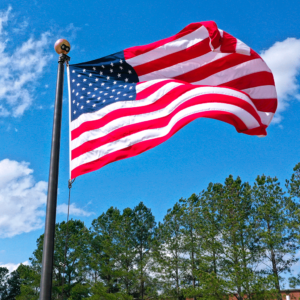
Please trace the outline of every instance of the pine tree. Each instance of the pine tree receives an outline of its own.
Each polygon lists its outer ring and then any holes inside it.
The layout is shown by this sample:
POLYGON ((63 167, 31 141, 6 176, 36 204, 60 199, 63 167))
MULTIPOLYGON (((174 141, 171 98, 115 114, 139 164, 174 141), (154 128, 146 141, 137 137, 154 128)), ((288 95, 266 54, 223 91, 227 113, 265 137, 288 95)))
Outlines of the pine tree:
POLYGON ((100 280, 103 281, 107 294, 119 292, 119 280, 120 274, 118 265, 119 245, 117 241, 119 226, 121 219, 120 211, 117 209, 112 207, 107 210, 107 212, 102 214, 92 222, 91 235, 92 236, 91 243, 91 262, 90 260, 91 269, 94 270, 95 278, 94 282, 96 283, 100 280))
POLYGON ((207 268, 206 270, 199 270, 199 276, 201 279, 200 294, 206 299, 217 299, 222 300, 228 298, 229 290, 228 282, 224 280, 221 267, 223 263, 224 251, 222 240, 223 227, 222 226, 222 210, 220 206, 222 200, 223 186, 220 184, 209 183, 208 188, 200 193, 199 199, 199 203, 201 219, 201 225, 199 229, 203 238, 202 243, 203 254, 202 259, 206 262, 207 268))
MULTIPOLYGON (((87 245, 88 239, 88 231, 83 222, 78 220, 70 220, 69 223, 63 222, 56 224, 53 269, 53 281, 52 292, 53 298, 59 299, 63 299, 72 297, 73 300, 80 300, 88 294, 88 281, 87 279, 89 271, 85 263, 85 258, 88 254, 88 249, 87 245), (66 249, 66 239, 68 240, 66 249), (66 261, 65 258, 65 249, 66 251, 66 261)), ((44 235, 41 235, 37 241, 37 248, 30 259, 31 263, 30 271, 35 273, 38 279, 34 281, 36 285, 35 288, 38 292, 40 281, 40 276, 42 260, 42 256, 44 235)), ((23 295, 22 288, 24 284, 22 282, 21 289, 21 295, 23 295)))
POLYGON ((249 183, 243 183, 238 176, 235 181, 231 175, 224 182, 221 201, 219 204, 222 215, 221 219, 222 233, 222 240, 224 247, 224 260, 223 271, 225 276, 230 279, 232 287, 236 292, 238 300, 242 300, 244 295, 251 296, 250 284, 253 273, 249 267, 253 262, 253 256, 250 250, 253 244, 253 236, 251 223, 252 215, 252 208, 251 189, 249 183))
POLYGON ((156 263, 153 269, 154 271, 160 279, 161 285, 165 295, 174 297, 179 300, 182 296, 181 283, 183 279, 184 269, 184 253, 182 237, 182 210, 180 204, 176 203, 173 208, 168 210, 167 214, 164 218, 163 223, 159 223, 157 230, 157 237, 155 249, 153 252, 153 258, 156 263))
POLYGON ((21 280, 19 272, 16 270, 12 272, 7 279, 7 287, 6 291, 0 299, 3 300, 15 300, 18 295, 20 295, 21 291, 20 288, 21 284, 21 280))
POLYGON ((290 272, 292 265, 298 260, 295 256, 295 251, 300 248, 297 243, 296 236, 294 228, 290 226, 291 217, 289 209, 291 199, 285 195, 281 188, 277 178, 273 178, 263 175, 257 177, 253 189, 253 196, 255 203, 255 220, 259 225, 259 242, 265 262, 270 267, 263 270, 265 274, 272 275, 275 281, 274 285, 277 291, 277 299, 281 300, 280 287, 280 275, 284 272, 290 272))
POLYGON ((4 296, 7 292, 7 280, 9 272, 7 268, 3 267, 0 267, 0 299, 2 300, 4 296))
POLYGON ((186 257, 184 265, 185 273, 185 284, 192 286, 186 292, 189 297, 193 297, 195 300, 198 293, 199 288, 200 284, 199 279, 199 271, 207 268, 203 259, 203 249, 202 247, 203 243, 203 239, 201 235, 202 231, 198 229, 200 229, 202 225, 202 220, 200 215, 199 198, 196 194, 192 194, 188 199, 181 199, 183 214, 182 215, 182 240, 184 252, 186 257))
POLYGON ((118 258, 118 262, 120 274, 120 287, 123 292, 129 296, 136 294, 136 283, 137 271, 135 267, 135 261, 137 253, 137 248, 136 250, 133 237, 134 235, 134 214, 131 208, 127 208, 123 210, 119 224, 118 223, 117 242, 119 251, 118 258))
POLYGON ((138 279, 138 297, 143 300, 145 297, 147 291, 149 295, 155 293, 155 288, 153 285, 151 277, 149 275, 149 266, 151 258, 151 251, 153 247, 155 239, 155 230, 156 224, 154 216, 152 214, 150 209, 145 206, 141 201, 133 210, 133 243, 137 253, 136 258, 136 264, 138 271, 137 277, 138 279))
POLYGON ((39 293, 40 275, 35 268, 36 267, 21 264, 17 269, 18 275, 19 273, 21 283, 20 288, 20 293, 16 298, 16 300, 38 300, 39 298, 39 293))

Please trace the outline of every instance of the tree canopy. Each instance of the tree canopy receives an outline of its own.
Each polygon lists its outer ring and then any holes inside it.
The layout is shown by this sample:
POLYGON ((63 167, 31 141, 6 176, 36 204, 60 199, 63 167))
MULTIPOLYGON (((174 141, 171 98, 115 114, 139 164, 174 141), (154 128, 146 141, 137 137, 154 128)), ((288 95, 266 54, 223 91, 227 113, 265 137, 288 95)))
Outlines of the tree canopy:
MULTIPOLYGON (((157 299, 183 299, 187 298, 213 300, 234 298, 241 300, 245 298, 254 300, 281 299, 281 290, 283 286, 283 274, 290 274, 298 259, 295 255, 299 249, 300 230, 300 164, 297 164, 289 180, 282 188, 277 178, 264 175, 257 176, 252 185, 238 177, 228 176, 223 183, 210 183, 206 189, 185 199, 182 198, 169 209, 161 222, 156 223, 155 218, 150 209, 142 201, 135 208, 126 208, 122 211, 113 206, 93 220, 89 229, 81 220, 70 220, 68 224, 61 222, 56 225, 53 281, 53 299, 86 300, 106 299, 110 300, 157 299), (65 249, 66 238, 68 242, 65 249)), ((20 265, 17 270, 9 274, 6 268, 0 268, 0 300, 13 300, 38 299, 44 235, 38 237, 36 249, 30 259, 30 265, 20 265)), ((300 286, 300 274, 289 277, 290 287, 300 286)))

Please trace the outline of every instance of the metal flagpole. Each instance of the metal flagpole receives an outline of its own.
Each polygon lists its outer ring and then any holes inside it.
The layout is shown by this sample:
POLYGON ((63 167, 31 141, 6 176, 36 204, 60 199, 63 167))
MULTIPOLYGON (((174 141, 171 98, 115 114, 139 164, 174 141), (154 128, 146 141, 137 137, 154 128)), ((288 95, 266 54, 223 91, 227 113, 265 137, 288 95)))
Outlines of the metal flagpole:
POLYGON ((54 115, 52 137, 50 165, 48 188, 47 203, 45 227, 43 250, 42 265, 40 288, 40 300, 51 300, 53 264, 55 228, 56 216, 57 194, 58 184, 59 162, 60 141, 62 112, 63 89, 64 75, 64 64, 70 60, 70 57, 66 55, 70 50, 70 43, 62 38, 55 43, 55 51, 59 54, 56 91, 54 110, 54 115))

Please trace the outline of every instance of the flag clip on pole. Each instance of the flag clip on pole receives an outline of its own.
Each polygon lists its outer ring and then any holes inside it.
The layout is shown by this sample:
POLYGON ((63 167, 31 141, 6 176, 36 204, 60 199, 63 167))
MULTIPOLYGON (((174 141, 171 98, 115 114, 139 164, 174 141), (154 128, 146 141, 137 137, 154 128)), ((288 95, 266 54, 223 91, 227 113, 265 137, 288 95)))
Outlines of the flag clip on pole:
POLYGON ((63 39, 59 39, 54 46, 55 50, 59 55, 57 77, 56 94, 55 98, 54 111, 51 152, 49 176, 48 186, 47 203, 44 238, 43 249, 42 264, 40 288, 40 300, 51 300, 53 265, 54 247, 55 227, 56 217, 57 195, 58 183, 59 163, 60 141, 61 131, 62 109, 64 75, 64 64, 70 60, 70 57, 66 55, 70 50, 70 46, 69 42, 63 39))

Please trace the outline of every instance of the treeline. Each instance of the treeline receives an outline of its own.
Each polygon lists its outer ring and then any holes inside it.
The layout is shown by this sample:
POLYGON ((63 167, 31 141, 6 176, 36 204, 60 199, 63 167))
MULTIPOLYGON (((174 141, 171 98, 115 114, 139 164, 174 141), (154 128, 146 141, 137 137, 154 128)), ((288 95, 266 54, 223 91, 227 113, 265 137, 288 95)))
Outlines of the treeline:
MULTIPOLYGON (((63 222, 56 225, 53 283, 53 299, 91 300, 146 299, 182 299, 189 298, 211 300, 235 298, 241 300, 245 297, 254 300, 272 299, 281 300, 282 276, 288 276, 297 261, 296 255, 300 242, 300 162, 282 189, 277 179, 263 175, 257 177, 253 185, 231 176, 225 179, 224 183, 211 183, 199 195, 193 194, 189 199, 181 199, 168 211, 163 220, 157 224, 151 210, 141 203, 132 209, 128 208, 121 211, 113 206, 93 221, 91 227, 87 228, 81 220, 72 220, 67 224, 63 222)), ((38 299, 42 257, 43 235, 37 241, 37 247, 30 259, 31 266, 22 265, 14 272, 9 275, 5 268, 0 268, 0 290, 1 300, 13 300, 38 299)), ((300 276, 289 278, 291 288, 300 284, 300 276)))

